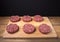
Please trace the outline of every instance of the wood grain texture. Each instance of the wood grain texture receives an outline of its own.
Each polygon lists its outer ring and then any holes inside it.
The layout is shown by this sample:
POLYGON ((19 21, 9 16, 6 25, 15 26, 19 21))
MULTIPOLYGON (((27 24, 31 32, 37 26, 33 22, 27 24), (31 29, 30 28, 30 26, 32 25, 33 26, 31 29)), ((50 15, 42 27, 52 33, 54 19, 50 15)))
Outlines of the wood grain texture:
POLYGON ((56 26, 60 25, 60 17, 49 17, 50 20, 52 24, 56 26))

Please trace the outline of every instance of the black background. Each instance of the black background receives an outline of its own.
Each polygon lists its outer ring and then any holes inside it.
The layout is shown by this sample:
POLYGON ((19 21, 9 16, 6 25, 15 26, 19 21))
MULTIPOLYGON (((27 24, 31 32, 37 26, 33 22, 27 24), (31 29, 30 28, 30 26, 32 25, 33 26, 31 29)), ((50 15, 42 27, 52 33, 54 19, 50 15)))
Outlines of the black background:
POLYGON ((0 16, 5 16, 18 15, 32 15, 30 16, 38 14, 44 16, 60 16, 59 13, 60 15, 59 10, 60 8, 58 4, 59 4, 59 1, 55 0, 1 0, 0 3, 0 16))

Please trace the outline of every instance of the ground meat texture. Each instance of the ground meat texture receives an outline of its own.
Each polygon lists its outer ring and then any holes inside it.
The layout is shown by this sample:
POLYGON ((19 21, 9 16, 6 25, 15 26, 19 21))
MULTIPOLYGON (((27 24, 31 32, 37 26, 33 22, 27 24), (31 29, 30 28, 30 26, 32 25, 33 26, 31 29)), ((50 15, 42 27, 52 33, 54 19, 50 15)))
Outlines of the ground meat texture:
POLYGON ((10 21, 14 22, 18 22, 21 18, 18 16, 11 16, 10 19, 10 21))
POLYGON ((22 19, 24 22, 29 22, 33 19, 31 17, 27 15, 28 16, 23 16, 22 19))
POLYGON ((39 31, 44 34, 49 34, 47 33, 51 32, 51 27, 46 24, 43 24, 39 26, 39 31))
POLYGON ((9 24, 6 29, 8 33, 11 33, 12 34, 18 31, 19 30, 19 26, 15 24, 9 24))
POLYGON ((29 34, 33 33, 36 29, 35 28, 32 24, 25 24, 23 27, 23 31, 28 34, 29 34))
POLYGON ((35 15, 33 19, 34 21, 39 22, 43 21, 44 20, 42 16, 38 15, 35 15))

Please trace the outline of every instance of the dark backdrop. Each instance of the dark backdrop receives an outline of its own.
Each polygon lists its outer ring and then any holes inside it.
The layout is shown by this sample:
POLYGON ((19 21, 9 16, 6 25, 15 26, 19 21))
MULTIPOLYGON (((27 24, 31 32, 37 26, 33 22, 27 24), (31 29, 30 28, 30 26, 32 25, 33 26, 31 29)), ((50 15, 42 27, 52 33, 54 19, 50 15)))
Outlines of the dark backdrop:
POLYGON ((0 3, 0 16, 5 16, 18 15, 34 15, 39 14, 43 16, 59 16, 59 8, 60 8, 56 0, 1 0, 0 3))

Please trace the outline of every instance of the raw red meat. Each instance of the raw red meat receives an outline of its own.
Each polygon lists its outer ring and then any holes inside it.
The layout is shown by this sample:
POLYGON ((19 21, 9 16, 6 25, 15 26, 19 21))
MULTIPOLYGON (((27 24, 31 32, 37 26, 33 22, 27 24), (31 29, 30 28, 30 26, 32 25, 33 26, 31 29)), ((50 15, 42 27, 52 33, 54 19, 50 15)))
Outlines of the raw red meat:
POLYGON ((25 24, 23 27, 23 31, 26 33, 30 34, 34 32, 35 31, 35 27, 31 24, 25 24))
POLYGON ((17 16, 12 16, 10 17, 10 21, 14 22, 18 22, 21 18, 20 17, 16 15, 17 16))
POLYGON ((39 22, 43 21, 44 20, 42 16, 38 15, 35 15, 33 19, 34 21, 39 22))
POLYGON ((23 16, 22 19, 24 22, 29 22, 33 19, 29 16, 27 15, 25 16, 23 16))
POLYGON ((51 32, 51 27, 50 26, 46 24, 43 24, 39 26, 39 31, 44 34, 49 34, 47 33, 51 32))
POLYGON ((19 26, 15 24, 9 24, 6 29, 8 33, 11 33, 12 34, 18 31, 19 30, 19 26))

